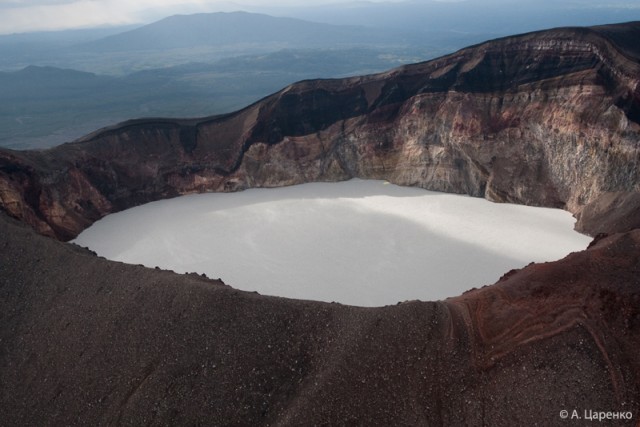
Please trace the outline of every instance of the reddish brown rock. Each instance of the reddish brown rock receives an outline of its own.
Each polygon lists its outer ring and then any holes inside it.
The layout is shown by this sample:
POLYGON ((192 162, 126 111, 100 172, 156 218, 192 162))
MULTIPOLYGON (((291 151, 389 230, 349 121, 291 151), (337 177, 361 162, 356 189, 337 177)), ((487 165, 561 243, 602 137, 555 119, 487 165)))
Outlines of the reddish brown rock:
POLYGON ((0 213, 0 418, 5 425, 468 425, 584 425, 590 410, 615 413, 618 419, 597 424, 638 426, 640 411, 640 232, 637 228, 640 95, 637 39, 640 23, 590 29, 562 29, 493 41, 437 60, 367 77, 298 83, 237 113, 200 120, 141 120, 102 130, 78 142, 39 152, 0 151, 0 205, 13 219, 0 213), (384 308, 363 308, 269 297, 238 291, 218 281, 107 261, 79 248, 33 232, 68 239, 105 214, 156 199, 201 191, 232 191, 249 187, 283 185, 318 180, 339 180, 357 176, 513 202, 562 207, 579 214, 581 231, 602 235, 587 249, 554 263, 536 264, 506 274, 498 283, 440 302, 410 302, 384 308), (561 420, 562 410, 581 416, 581 420, 561 420))
POLYGON ((216 281, 106 261, 78 248, 41 236, 0 214, 0 414, 4 425, 318 425, 492 425, 562 425, 561 410, 598 410, 632 414, 632 419, 603 422, 598 425, 635 426, 640 412, 640 231, 610 236, 588 250, 571 255, 562 261, 530 266, 491 286, 440 302, 410 302, 383 308, 363 308, 269 297, 235 290, 216 281))
POLYGON ((632 41, 640 24, 632 23, 619 26, 552 30, 488 42, 433 61, 408 66, 373 76, 299 82, 236 113, 199 120, 137 120, 97 132, 80 141, 39 152, 0 151, 0 203, 9 214, 27 222, 39 231, 65 240, 73 237, 93 221, 106 214, 152 200, 203 191, 233 191, 251 187, 278 186, 314 181, 336 181, 353 177, 383 179, 399 184, 489 198, 496 201, 560 207, 576 213, 604 192, 639 192, 640 128, 640 69, 632 41))
POLYGON ((594 235, 612 234, 629 230, 640 228, 640 192, 606 192, 599 196, 583 208, 577 216, 578 220, 577 226, 577 230, 583 232, 588 232, 594 235))

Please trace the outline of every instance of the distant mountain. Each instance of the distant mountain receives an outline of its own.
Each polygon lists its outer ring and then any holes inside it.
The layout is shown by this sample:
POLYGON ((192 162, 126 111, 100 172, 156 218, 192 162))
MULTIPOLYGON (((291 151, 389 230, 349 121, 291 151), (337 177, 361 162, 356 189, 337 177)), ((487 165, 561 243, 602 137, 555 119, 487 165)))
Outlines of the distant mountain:
MULTIPOLYGON (((0 70, 17 70, 29 65, 46 65, 108 74, 121 75, 145 69, 165 67, 192 62, 212 62, 231 56, 269 53, 280 49, 361 47, 386 49, 391 54, 398 48, 430 51, 423 59, 446 54, 466 46, 501 36, 556 27, 596 25, 640 19, 640 5, 637 0, 604 3, 600 0, 578 0, 567 2, 553 0, 464 0, 456 1, 409 0, 400 2, 377 2, 359 1, 319 6, 274 7, 270 5, 249 7, 253 12, 208 13, 189 15, 175 15, 141 27, 98 29, 0 36, 0 70)), ((172 11, 186 10, 181 6, 172 11)))
POLYGON ((259 14, 243 12, 220 13, 185 15, 175 15, 137 29, 114 35, 79 46, 83 50, 108 52, 119 51, 123 52, 191 48, 200 46, 237 47, 243 50, 268 45, 279 48, 305 47, 339 47, 343 46, 404 43, 407 37, 397 33, 382 32, 369 28, 355 26, 323 24, 291 18, 282 18, 259 14))
POLYGON ((47 147, 70 141, 98 128, 131 118, 154 116, 178 117, 201 116, 226 112, 243 107, 295 81, 321 77, 338 77, 382 71, 403 63, 414 62, 416 58, 398 49, 395 55, 368 48, 345 49, 288 49, 266 54, 240 56, 222 59, 213 63, 191 63, 156 69, 145 70, 117 77, 50 67, 30 66, 15 72, 0 72, 0 146, 18 149, 47 147))
POLYGON ((195 62, 213 63, 222 59, 247 55, 265 55, 284 49, 343 49, 362 48, 380 50, 391 56, 410 50, 413 56, 420 55, 420 59, 427 59, 450 52, 478 39, 462 38, 457 35, 450 40, 434 37, 432 42, 407 31, 363 27, 359 26, 322 24, 293 18, 281 18, 260 14, 241 12, 230 12, 172 16, 141 27, 127 29, 115 34, 111 31, 98 38, 98 31, 25 34, 13 36, 0 36, 0 71, 16 71, 29 65, 48 66, 121 76, 143 70, 168 67, 195 62))

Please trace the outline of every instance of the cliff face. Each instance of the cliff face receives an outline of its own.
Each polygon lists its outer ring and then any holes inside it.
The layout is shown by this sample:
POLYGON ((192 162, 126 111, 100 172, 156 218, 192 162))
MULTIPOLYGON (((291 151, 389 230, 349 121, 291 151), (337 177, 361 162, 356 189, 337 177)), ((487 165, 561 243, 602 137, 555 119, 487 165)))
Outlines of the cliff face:
POLYGON ((237 113, 200 120, 138 120, 100 131, 77 142, 40 152, 0 152, 0 200, 7 213, 34 226, 39 232, 66 240, 73 237, 98 217, 148 201, 194 192, 239 190, 250 187, 280 186, 313 181, 336 181, 354 177, 386 179, 394 183, 482 197, 497 201, 560 207, 576 213, 605 192, 632 192, 640 190, 640 65, 633 55, 635 45, 629 41, 640 24, 634 23, 613 27, 556 30, 491 41, 430 62, 400 68, 383 74, 348 79, 299 82, 237 113))
POLYGON ((464 50, 444 58, 367 77, 297 83, 241 111, 200 120, 140 120, 105 129, 76 142, 36 153, 0 150, 0 204, 9 215, 0 214, 0 418, 8 425, 468 425, 580 425, 591 411, 614 412, 618 419, 599 424, 637 426, 640 409, 640 187, 639 171, 640 111, 638 23, 590 29, 563 29, 498 40, 464 50), (200 191, 227 191, 353 177, 387 179, 395 183, 486 197, 493 200, 563 207, 577 214, 581 231, 598 235, 590 248, 553 263, 537 264, 506 273, 498 283, 439 302, 411 302, 383 308, 363 308, 269 297, 238 291, 217 281, 107 261, 77 247, 35 233, 68 239, 102 216, 146 201, 200 191), (559 417, 563 410, 569 411, 569 421, 559 417))

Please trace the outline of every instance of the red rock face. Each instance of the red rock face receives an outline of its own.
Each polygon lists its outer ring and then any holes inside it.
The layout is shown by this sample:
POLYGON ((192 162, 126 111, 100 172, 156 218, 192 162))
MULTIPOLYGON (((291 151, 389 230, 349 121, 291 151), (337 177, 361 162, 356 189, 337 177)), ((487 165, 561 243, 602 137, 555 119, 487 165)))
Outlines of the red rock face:
POLYGON ((407 66, 383 74, 347 79, 299 82, 239 112, 202 120, 138 120, 97 132, 77 142, 41 152, 0 152, 0 193, 3 209, 45 234, 70 240, 94 220, 109 213, 153 200, 202 191, 234 191, 251 187, 268 187, 315 181, 336 181, 353 177, 383 179, 399 184, 488 198, 492 200, 564 208, 576 213, 604 192, 635 192, 640 188, 639 159, 640 67, 624 34, 635 34, 637 23, 620 26, 547 31, 493 41, 433 61, 407 66))
POLYGON ((444 58, 367 77, 297 83, 237 113, 200 120, 138 120, 96 132, 80 141, 37 153, 0 150, 0 206, 20 223, 0 213, 0 418, 9 425, 191 424, 298 425, 582 425, 590 411, 614 412, 619 419, 600 424, 637 426, 640 415, 640 288, 639 173, 640 109, 638 23, 617 26, 549 31, 503 39, 466 49, 444 58), (590 248, 554 263, 536 264, 506 274, 498 283, 440 302, 411 302, 383 308, 362 308, 268 297, 237 291, 218 281, 105 261, 74 246, 40 236, 31 230, 66 241, 105 214, 153 200, 201 191, 228 191, 352 177, 387 179, 395 183, 484 197, 492 200, 561 207, 578 214, 580 231, 599 235, 590 248), (564 410, 581 418, 562 420, 564 410))

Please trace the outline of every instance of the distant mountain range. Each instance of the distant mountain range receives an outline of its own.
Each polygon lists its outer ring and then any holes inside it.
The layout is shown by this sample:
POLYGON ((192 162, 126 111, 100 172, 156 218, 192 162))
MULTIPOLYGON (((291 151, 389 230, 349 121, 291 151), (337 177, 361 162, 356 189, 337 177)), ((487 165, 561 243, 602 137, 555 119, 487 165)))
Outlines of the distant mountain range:
POLYGON ((101 37, 99 32, 67 32, 53 36, 49 34, 0 37, 0 66, 13 71, 0 72, 0 146, 15 148, 34 148, 54 145, 72 140, 100 127, 130 118, 154 116, 185 117, 222 113, 241 107, 298 80, 371 73, 436 56, 441 50, 396 31, 381 31, 362 27, 319 24, 291 18, 277 18, 265 15, 237 12, 172 16, 152 24, 101 37), (80 42, 84 36, 90 41, 80 42))
POLYGON ((260 14, 240 12, 172 16, 151 24, 102 37, 96 37, 97 33, 84 33, 72 32, 66 37, 58 35, 52 43, 50 33, 41 36, 0 36, 0 70, 18 70, 29 65, 50 66, 69 68, 98 73, 120 75, 151 68, 160 68, 193 62, 212 62, 225 58, 244 55, 265 54, 284 49, 335 49, 368 48, 381 49, 390 54, 408 49, 425 54, 429 58, 463 46, 470 39, 458 40, 457 36, 453 45, 438 42, 437 46, 417 34, 405 31, 354 26, 324 24, 290 18, 281 18, 260 14), (81 34, 86 34, 87 40, 82 42, 81 34))
POLYGON ((249 7, 253 11, 262 11, 269 14, 240 12, 175 15, 143 26, 94 29, 0 36, 0 71, 17 70, 29 65, 47 65, 103 73, 125 73, 141 69, 158 67, 186 62, 218 60, 222 57, 293 48, 361 46, 394 48, 412 46, 430 50, 435 57, 477 42, 521 32, 564 26, 581 26, 640 20, 640 5, 637 0, 617 3, 592 0, 561 2, 546 0, 472 0, 449 1, 409 0, 400 2, 369 2, 365 1, 317 6, 276 7, 268 5, 249 7), (132 52, 143 53, 137 61, 123 53, 132 52))
MULTIPOLYGON (((554 23, 584 22, 594 19, 594 6, 569 4, 550 6, 548 10, 564 12, 552 16, 542 15, 541 7, 526 1, 517 12, 509 0, 485 3, 469 0, 460 3, 422 2, 382 3, 357 3, 310 8, 316 17, 333 23, 323 23, 244 12, 216 13, 172 16, 144 26, 66 31, 0 36, 0 146, 16 148, 34 148, 54 145, 74 139, 97 128, 130 118, 154 116, 182 117, 215 114, 237 109, 297 80, 313 78, 329 78, 378 72, 400 65, 430 59, 511 31, 514 24, 527 28, 554 23), (525 10, 529 21, 522 22, 525 10)), ((599 9, 604 21, 621 14, 621 7, 606 6, 599 9)), ((625 18, 640 17, 640 9, 627 7, 625 18)))
POLYGON ((347 49, 282 50, 271 53, 224 58, 214 63, 190 63, 163 68, 144 70, 122 76, 110 76, 53 67, 29 66, 16 72, 0 72, 0 146, 18 149, 45 147, 70 141, 98 128, 131 118, 155 116, 180 117, 216 114, 238 109, 295 81, 321 77, 336 77, 380 71, 411 61, 416 57, 392 55, 373 49, 353 48, 347 49))
POLYGON ((255 49, 262 49, 266 44, 278 48, 343 47, 406 44, 408 35, 399 32, 358 26, 334 25, 313 22, 291 18, 274 17, 262 14, 240 12, 187 15, 175 15, 145 26, 88 43, 78 47, 91 52, 136 51, 193 48, 201 46, 216 47, 226 50, 236 48, 240 51, 255 49))

